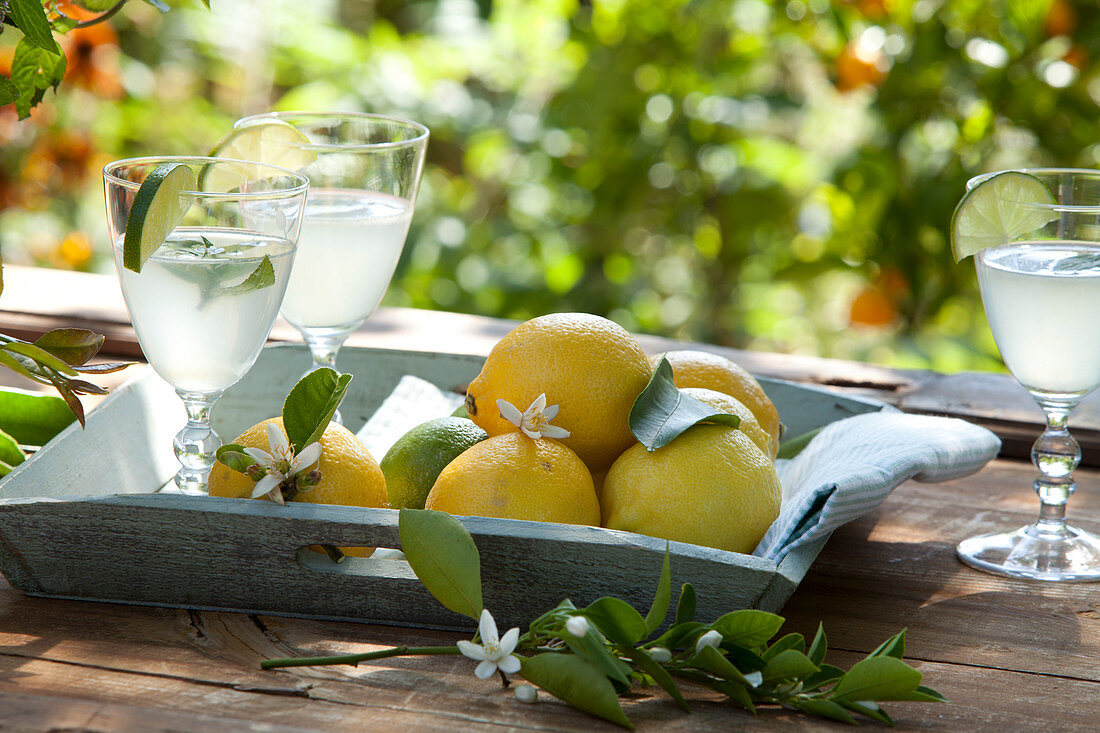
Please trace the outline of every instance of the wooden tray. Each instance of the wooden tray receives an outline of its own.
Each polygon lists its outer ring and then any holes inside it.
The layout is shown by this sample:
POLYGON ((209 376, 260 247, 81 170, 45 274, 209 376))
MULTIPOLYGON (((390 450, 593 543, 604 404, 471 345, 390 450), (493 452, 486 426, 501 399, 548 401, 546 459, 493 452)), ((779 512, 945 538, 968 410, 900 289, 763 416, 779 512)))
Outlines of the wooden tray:
MULTIPOLYGON (((85 431, 75 423, 0 482, 0 569, 13 585, 31 595, 76 599, 447 628, 470 628, 474 623, 443 608, 427 593, 403 560, 349 558, 339 565, 303 548, 311 544, 400 548, 396 511, 293 503, 285 507, 266 501, 195 497, 157 492, 178 470, 170 442, 185 418, 176 394, 146 366, 89 414, 85 431)), ((582 606, 603 595, 616 595, 645 610, 651 601, 665 548, 665 541, 609 529, 472 517, 463 519, 481 552, 485 605, 509 625, 523 623, 567 597, 582 606)), ((698 591, 700 619, 741 607, 778 611, 794 590, 824 542, 789 553, 782 563, 683 543, 671 543, 673 588, 690 581, 698 591)), ((483 357, 349 348, 340 353, 340 367, 356 376, 340 409, 348 428, 358 430, 406 373, 458 392, 479 372, 483 357)), ((282 399, 309 362, 303 346, 279 345, 266 348, 250 373, 219 400, 213 413, 215 428, 227 441, 258 420, 280 413, 282 399)), ((760 379, 792 436, 851 415, 882 409, 882 403, 764 378, 760 379)))

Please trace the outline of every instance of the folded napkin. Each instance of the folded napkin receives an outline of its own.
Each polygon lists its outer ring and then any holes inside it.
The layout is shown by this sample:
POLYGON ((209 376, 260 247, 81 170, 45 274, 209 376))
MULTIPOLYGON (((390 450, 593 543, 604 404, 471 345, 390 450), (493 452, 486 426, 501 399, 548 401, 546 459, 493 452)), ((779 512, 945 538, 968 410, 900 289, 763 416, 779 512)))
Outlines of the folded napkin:
MULTIPOLYGON (((752 554, 779 562, 791 549, 823 540, 835 529, 875 508, 900 484, 911 478, 924 482, 937 482, 962 477, 978 470, 999 453, 1000 440, 990 431, 959 419, 907 414, 888 406, 882 411, 845 418, 823 428, 795 458, 775 462, 783 490, 782 511, 752 554)), ((403 433, 424 421, 451 414, 463 399, 461 395, 446 392, 417 377, 406 374, 357 435, 379 461, 403 433)))

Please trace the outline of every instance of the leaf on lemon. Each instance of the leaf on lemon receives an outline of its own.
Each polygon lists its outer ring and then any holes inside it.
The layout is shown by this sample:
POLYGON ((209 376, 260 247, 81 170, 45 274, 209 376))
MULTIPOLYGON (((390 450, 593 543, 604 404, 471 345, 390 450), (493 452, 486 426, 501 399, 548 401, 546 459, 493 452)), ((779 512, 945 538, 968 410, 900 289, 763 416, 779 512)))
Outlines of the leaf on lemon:
POLYGON ((663 357, 649 383, 636 400, 629 415, 629 426, 635 437, 651 452, 666 445, 689 428, 701 422, 707 422, 739 427, 741 419, 737 416, 718 412, 712 407, 685 394, 674 385, 671 364, 663 357))
POLYGON ((282 414, 286 434, 296 454, 312 443, 320 439, 343 397, 352 378, 351 374, 338 374, 335 370, 326 367, 312 371, 300 379, 291 390, 284 402, 282 414))

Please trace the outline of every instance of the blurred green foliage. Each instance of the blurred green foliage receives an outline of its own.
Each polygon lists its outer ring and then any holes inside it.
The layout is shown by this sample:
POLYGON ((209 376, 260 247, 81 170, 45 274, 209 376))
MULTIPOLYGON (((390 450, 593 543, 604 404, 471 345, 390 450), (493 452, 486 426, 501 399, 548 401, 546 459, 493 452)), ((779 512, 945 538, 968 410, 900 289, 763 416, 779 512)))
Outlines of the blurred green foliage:
MULTIPOLYGON (((70 35, 67 80, 27 122, 17 123, 11 110, 0 110, 0 228, 6 260, 110 270, 98 169, 107 159, 138 154, 204 152, 243 114, 275 109, 345 109, 395 114, 423 121, 432 131, 429 160, 407 248, 386 302, 522 319, 548 311, 581 310, 608 315, 630 329, 722 344, 941 369, 1001 368, 976 295, 972 264, 954 264, 946 237, 951 214, 969 176, 989 170, 1038 163, 1094 167, 1100 159, 1096 122, 1100 88, 1100 14, 1094 4, 1067 0, 601 0, 269 1, 216 0, 210 12, 196 0, 180 0, 166 16, 136 1, 104 26, 70 35)), ((16 34, 0 34, 0 68, 10 55, 16 34)))

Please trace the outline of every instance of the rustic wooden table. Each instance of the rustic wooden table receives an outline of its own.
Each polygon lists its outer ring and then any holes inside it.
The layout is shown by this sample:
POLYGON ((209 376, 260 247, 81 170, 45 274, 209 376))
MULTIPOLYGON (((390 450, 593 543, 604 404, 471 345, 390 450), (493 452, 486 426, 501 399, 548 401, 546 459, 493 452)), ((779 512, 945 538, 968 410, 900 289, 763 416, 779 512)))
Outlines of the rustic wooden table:
MULTIPOLYGON (((821 620, 829 636, 832 662, 847 666, 898 629, 908 627, 907 657, 952 703, 945 705, 894 703, 887 706, 901 730, 1097 730, 1100 726, 1100 585, 1053 585, 1007 580, 973 571, 954 559, 953 544, 973 534, 1018 526, 1032 520, 1038 506, 1030 485, 1035 470, 1020 457, 1040 428, 1029 398, 1004 375, 938 375, 821 359, 721 350, 756 372, 878 397, 910 410, 963 416, 994 428, 1006 439, 1006 454, 973 477, 941 484, 904 483, 879 509, 835 533, 784 610, 788 630, 812 635, 821 620)), ((612 726, 545 697, 534 707, 520 704, 497 684, 474 679, 471 662, 460 658, 388 659, 351 667, 262 672, 257 663, 266 657, 359 652, 397 644, 451 644, 459 634, 358 624, 51 600, 25 596, 0 579, 0 730, 159 731, 252 730, 274 731, 451 730, 616 730, 612 726)), ((114 356, 139 356, 113 277, 7 268, 0 306, 0 332, 34 334, 60 324, 83 324, 109 336, 106 352, 114 356)), ((434 312, 384 308, 351 342, 360 345, 482 354, 511 326, 507 322, 434 312)), ((751 725, 774 730, 841 728, 836 724, 769 709, 753 717, 701 689, 690 689, 694 714, 681 713, 663 694, 642 692, 624 706, 640 730, 724 730, 751 725)), ((1080 489, 1069 505, 1073 521, 1100 532, 1100 471, 1086 467, 1077 474, 1080 489)), ((1091 462, 1100 456, 1100 401, 1093 399, 1074 416, 1091 462)), ((646 349, 661 350, 672 342, 645 338, 646 349)), ((294 332, 283 323, 273 337, 294 339, 294 332)))

